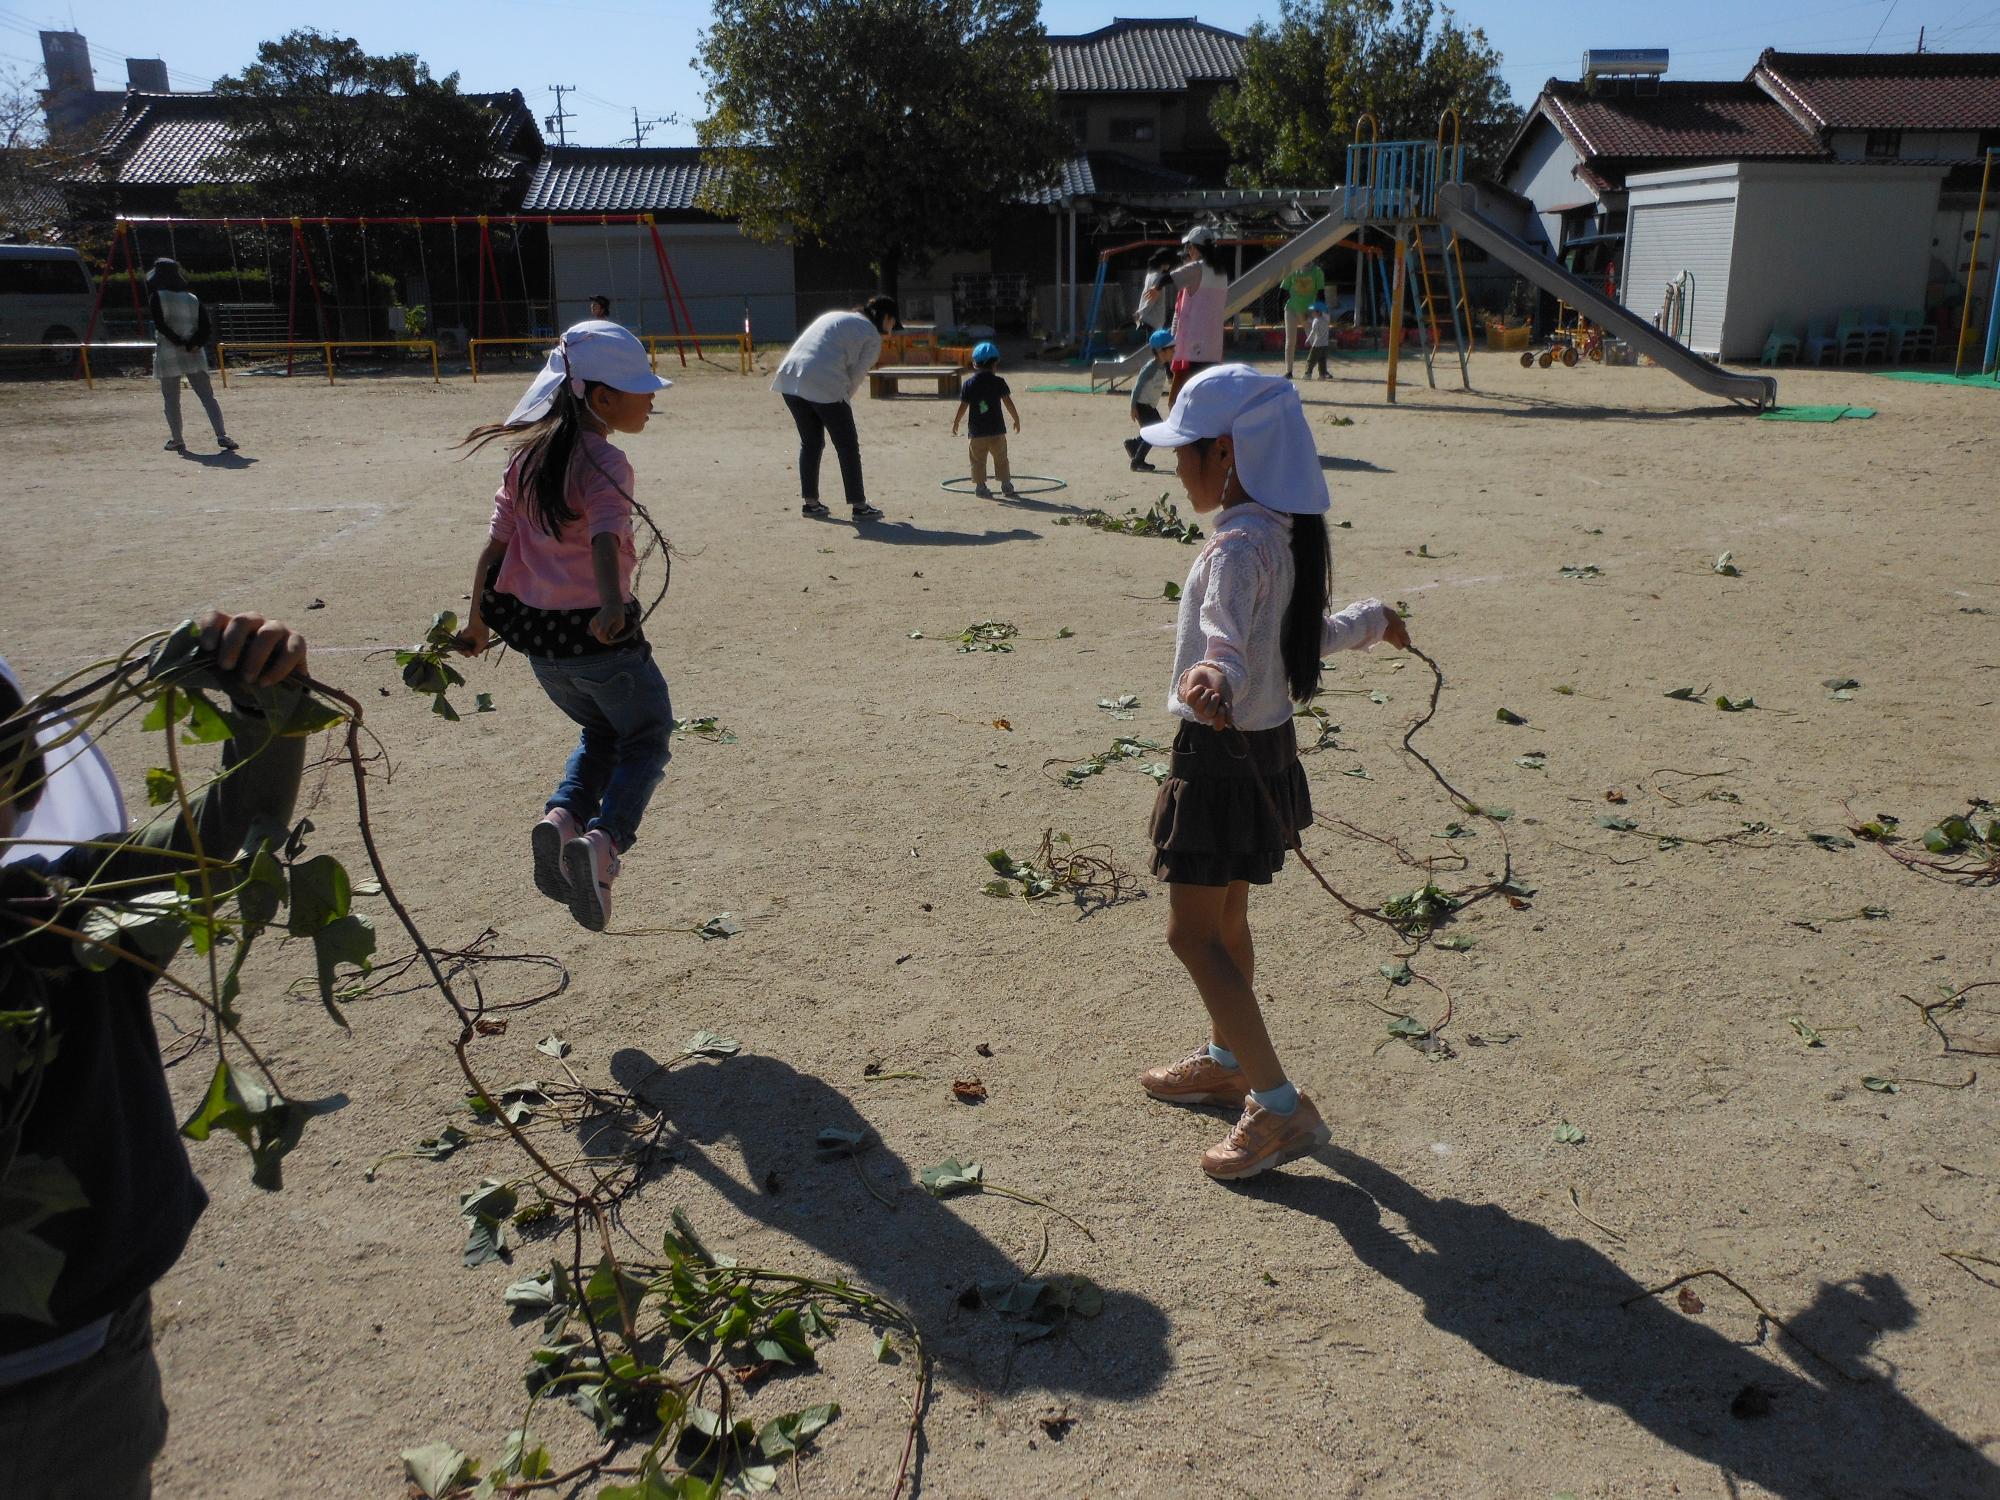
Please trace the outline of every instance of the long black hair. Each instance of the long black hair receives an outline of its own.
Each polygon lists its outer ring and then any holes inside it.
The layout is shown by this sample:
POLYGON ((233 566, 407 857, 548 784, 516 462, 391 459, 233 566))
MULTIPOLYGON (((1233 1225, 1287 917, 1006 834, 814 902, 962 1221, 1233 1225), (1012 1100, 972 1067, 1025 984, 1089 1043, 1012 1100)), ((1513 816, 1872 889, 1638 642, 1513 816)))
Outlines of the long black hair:
MULTIPOLYGON (((1330 539, 1323 515, 1294 514, 1290 516, 1290 547, 1294 568, 1293 587, 1281 622, 1280 649, 1290 696, 1294 702, 1304 702, 1319 690, 1324 616, 1331 590, 1332 577, 1330 539)), ((1232 469, 1231 474, 1242 501, 1231 502, 1225 491, 1224 504, 1254 501, 1232 469)), ((1213 447, 1215 439, 1197 439, 1191 446, 1204 455, 1213 447)))
POLYGON ((1331 588, 1331 560, 1329 534, 1323 515, 1292 515, 1290 544, 1294 567, 1294 583, 1281 626, 1281 652, 1292 699, 1302 703, 1319 690, 1324 617, 1331 588))
POLYGON ((474 428, 458 446, 475 453, 497 439, 509 437, 510 466, 515 472, 515 493, 534 521, 551 536, 560 536, 563 527, 578 518, 568 498, 570 470, 577 457, 581 433, 586 429, 589 396, 601 383, 585 382, 583 396, 574 394, 567 379, 558 386, 549 412, 535 422, 514 426, 498 423, 474 428))

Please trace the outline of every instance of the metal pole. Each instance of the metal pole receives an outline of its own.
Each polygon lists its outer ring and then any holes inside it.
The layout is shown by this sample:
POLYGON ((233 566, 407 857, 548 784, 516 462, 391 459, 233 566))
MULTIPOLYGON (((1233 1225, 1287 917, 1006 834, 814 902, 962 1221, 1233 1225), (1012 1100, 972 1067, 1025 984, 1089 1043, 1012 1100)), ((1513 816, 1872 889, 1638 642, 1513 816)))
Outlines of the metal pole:
POLYGON ((1387 399, 1390 404, 1395 404, 1398 363, 1402 338, 1402 314, 1407 270, 1405 230, 1406 226, 1399 222, 1394 232, 1394 254, 1395 258, 1389 320, 1389 343, 1387 357, 1387 399))
POLYGON ((1068 338, 1074 342, 1078 329, 1078 309, 1077 302, 1078 284, 1076 272, 1078 241, 1078 218, 1076 209, 1072 206, 1069 216, 1068 279, 1069 286, 1067 307, 1069 324, 1068 338))
POLYGON ((1954 376, 1961 374, 1962 364, 1979 261, 1979 248, 1994 158, 2000 153, 1990 148, 1985 157, 1981 188, 1973 226, 1971 256, 1966 277, 1959 334, 1954 351, 1954 376))

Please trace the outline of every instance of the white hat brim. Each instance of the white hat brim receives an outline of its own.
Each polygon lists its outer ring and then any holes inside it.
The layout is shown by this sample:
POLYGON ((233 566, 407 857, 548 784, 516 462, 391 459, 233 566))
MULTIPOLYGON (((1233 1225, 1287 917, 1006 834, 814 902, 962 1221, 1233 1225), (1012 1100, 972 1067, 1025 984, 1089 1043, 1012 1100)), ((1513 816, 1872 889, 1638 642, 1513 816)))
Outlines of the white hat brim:
MULTIPOLYGON (((121 835, 129 829, 127 810, 116 779, 103 753, 87 736, 77 735, 58 745, 74 728, 73 721, 64 716, 44 721, 36 735, 47 761, 47 777, 37 802, 15 826, 14 837, 23 841, 0 846, 0 866, 34 855, 57 857, 78 843, 121 835)), ((27 698, 10 666, 0 658, 0 674, 27 698)))

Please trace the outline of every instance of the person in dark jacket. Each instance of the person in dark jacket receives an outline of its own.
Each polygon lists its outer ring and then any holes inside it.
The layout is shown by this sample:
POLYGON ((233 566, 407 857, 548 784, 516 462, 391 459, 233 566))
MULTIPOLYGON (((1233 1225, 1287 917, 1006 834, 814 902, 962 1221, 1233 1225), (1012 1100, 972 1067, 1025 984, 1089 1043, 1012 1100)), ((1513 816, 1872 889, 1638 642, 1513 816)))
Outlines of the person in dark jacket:
MULTIPOLYGON (((145 1500, 168 1420, 152 1345, 150 1288, 176 1262, 208 1200, 182 1145, 150 1011, 154 974, 126 960, 93 969, 58 928, 80 931, 94 903, 84 886, 115 889, 121 903, 184 872, 194 841, 176 806, 129 836, 119 827, 80 833, 70 780, 84 753, 22 711, 21 694, 0 674, 0 1008, 0 1059, 11 1060, 0 1082, 0 1496, 25 1500, 145 1500)), ((267 713, 285 714, 303 688, 285 680, 304 669, 307 643, 289 627, 256 615, 208 611, 194 623, 245 729, 224 746, 219 776, 189 806, 204 852, 232 857, 254 825, 288 823, 300 781, 305 740, 273 733, 267 713)))
POLYGON ((205 352, 214 337, 205 305, 189 288, 178 262, 168 258, 157 259, 147 275, 149 316, 155 329, 156 345, 154 372, 160 383, 170 435, 165 450, 178 453, 186 452, 182 428, 180 386, 184 378, 203 406, 221 451, 234 451, 240 446, 226 434, 224 420, 209 378, 205 352))

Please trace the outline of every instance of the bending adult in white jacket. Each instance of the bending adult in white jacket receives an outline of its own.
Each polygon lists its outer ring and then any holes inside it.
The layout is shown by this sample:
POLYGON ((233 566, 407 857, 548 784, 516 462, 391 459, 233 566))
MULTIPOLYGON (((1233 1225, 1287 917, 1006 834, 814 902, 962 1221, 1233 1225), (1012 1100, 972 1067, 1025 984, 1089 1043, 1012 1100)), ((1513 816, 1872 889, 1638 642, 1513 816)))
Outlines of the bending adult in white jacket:
POLYGON ((856 521, 877 520, 883 513, 867 502, 851 399, 881 354, 882 336, 899 326, 897 303, 890 297, 876 296, 854 310, 829 312, 812 321, 798 336, 781 363, 771 388, 781 394, 800 433, 799 471, 803 516, 824 517, 830 514, 819 498, 819 473, 826 440, 831 437, 839 463, 844 493, 856 521))

